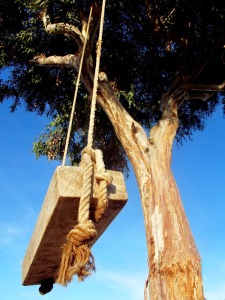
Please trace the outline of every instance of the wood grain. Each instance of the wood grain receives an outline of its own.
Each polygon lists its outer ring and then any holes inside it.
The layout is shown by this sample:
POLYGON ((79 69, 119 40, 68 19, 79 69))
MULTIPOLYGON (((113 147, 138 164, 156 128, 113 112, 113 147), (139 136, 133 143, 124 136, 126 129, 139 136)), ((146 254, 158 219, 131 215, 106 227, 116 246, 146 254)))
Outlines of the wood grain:
MULTIPOLYGON (((73 167, 66 166, 59 167, 55 170, 40 213, 34 230, 22 264, 22 285, 32 285, 39 284, 43 279, 51 277, 56 278, 61 259, 62 249, 67 234, 77 222, 78 209, 82 186, 82 173, 83 171, 81 167, 73 167)), ((108 171, 112 175, 113 179, 108 191, 109 203, 108 207, 102 219, 95 225, 99 235, 92 242, 93 245, 110 224, 127 202, 127 195, 124 180, 122 173, 113 171, 108 171)), ((96 182, 94 182, 91 204, 91 209, 90 214, 94 211, 97 201, 95 192, 98 187, 96 182)))

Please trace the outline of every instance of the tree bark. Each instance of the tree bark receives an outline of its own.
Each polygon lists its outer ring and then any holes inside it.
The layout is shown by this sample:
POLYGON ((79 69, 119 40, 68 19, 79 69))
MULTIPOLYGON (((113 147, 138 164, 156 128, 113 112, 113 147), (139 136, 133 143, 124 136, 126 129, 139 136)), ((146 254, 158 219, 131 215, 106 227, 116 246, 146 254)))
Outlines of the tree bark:
POLYGON ((144 211, 146 226, 147 241, 150 273, 148 278, 150 299, 189 300, 193 299, 197 300, 204 299, 202 286, 201 265, 200 257, 196 248, 190 228, 185 214, 180 196, 171 169, 171 159, 173 142, 178 126, 178 120, 176 108, 173 107, 151 131, 150 139, 155 146, 155 155, 151 157, 149 166, 151 175, 149 180, 145 184, 145 189, 141 190, 142 203, 146 208, 144 211))
POLYGON ((148 253, 149 274, 147 282, 149 299, 154 300, 160 300, 164 299, 173 300, 204 300, 202 281, 201 266, 201 260, 194 241, 184 210, 180 196, 171 168, 172 146, 179 124, 177 113, 177 107, 174 99, 167 99, 164 108, 163 116, 159 123, 151 129, 149 140, 143 129, 136 123, 133 120, 122 107, 120 103, 115 101, 112 97, 106 90, 101 89, 103 97, 99 97, 99 102, 105 110, 109 117, 133 167, 140 192, 145 224, 148 253))

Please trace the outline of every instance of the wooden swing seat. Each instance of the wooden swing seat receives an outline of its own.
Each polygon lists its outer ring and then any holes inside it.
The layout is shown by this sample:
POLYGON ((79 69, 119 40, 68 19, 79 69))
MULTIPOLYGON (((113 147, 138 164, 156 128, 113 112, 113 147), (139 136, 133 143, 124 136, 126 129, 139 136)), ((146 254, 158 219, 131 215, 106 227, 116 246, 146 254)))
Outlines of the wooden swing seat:
MULTIPOLYGON (((77 167, 63 166, 56 169, 54 173, 48 190, 40 213, 34 230, 22 264, 22 285, 33 285, 40 284, 43 279, 50 278, 56 280, 62 253, 62 247, 66 240, 66 236, 76 223, 78 215, 78 209, 82 188, 82 167, 77 167)), ((127 195, 124 180, 122 173, 114 171, 108 171, 112 177, 112 182, 108 189, 108 207, 101 220, 96 224, 97 236, 91 243, 92 246, 102 234, 125 205, 127 201, 127 195)), ((97 199, 95 192, 95 188, 97 188, 97 184, 94 179, 90 208, 90 217, 96 208, 97 199)))

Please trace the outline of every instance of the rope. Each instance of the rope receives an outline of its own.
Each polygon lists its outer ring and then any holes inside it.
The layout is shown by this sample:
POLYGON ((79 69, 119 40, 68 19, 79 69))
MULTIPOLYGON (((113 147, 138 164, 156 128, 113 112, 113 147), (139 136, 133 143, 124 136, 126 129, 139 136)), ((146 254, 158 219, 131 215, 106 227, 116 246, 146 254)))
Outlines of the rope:
POLYGON ((74 229, 69 232, 66 238, 67 242, 63 246, 63 253, 60 266, 59 275, 56 282, 66 287, 68 283, 70 283, 74 275, 77 274, 79 281, 83 281, 85 278, 91 274, 91 272, 95 270, 94 258, 92 254, 89 246, 88 241, 96 237, 97 232, 96 231, 94 223, 90 220, 89 220, 81 224, 76 225, 74 229))
POLYGON ((94 218, 97 223, 102 217, 108 205, 107 187, 112 182, 112 177, 105 171, 105 167, 103 159, 102 151, 93 149, 86 147, 82 153, 82 158, 80 166, 84 169, 83 174, 82 192, 79 205, 78 216, 78 223, 68 234, 66 238, 67 242, 63 245, 63 252, 57 280, 56 282, 65 286, 70 282, 75 274, 77 274, 79 280, 82 281, 94 271, 95 271, 95 265, 93 256, 90 249, 89 242, 94 239, 97 235, 94 222, 90 218, 90 207, 94 167, 94 163, 96 166, 96 172, 95 177, 98 184, 98 194, 97 196, 98 200, 94 218))
POLYGON ((97 236, 97 232, 95 226, 92 220, 89 220, 90 210, 90 204, 92 188, 93 176, 93 157, 94 153, 92 149, 88 148, 85 148, 82 153, 82 157, 81 166, 84 165, 84 170, 82 187, 82 191, 80 200, 78 214, 78 223, 68 234, 66 238, 67 242, 63 245, 63 251, 57 282, 65 286, 72 280, 73 275, 77 274, 79 280, 82 281, 95 270, 94 258, 91 252, 88 242, 97 236))
POLYGON ((81 167, 84 166, 83 182, 82 189, 78 213, 78 222, 81 223, 87 221, 89 218, 90 206, 91 196, 91 192, 93 180, 93 174, 94 170, 93 161, 93 157, 92 155, 94 154, 92 149, 85 148, 82 152, 82 156, 81 167))
POLYGON ((74 115, 75 110, 76 102, 78 91, 81 74, 81 72, 83 64, 84 56, 86 48, 88 37, 88 35, 90 24, 92 12, 92 7, 91 7, 89 15, 88 23, 87 28, 87 33, 85 36, 84 45, 83 47, 81 59, 77 78, 75 91, 74 96, 71 112, 69 124, 66 141, 64 152, 62 163, 62 166, 65 166, 69 143, 71 132, 74 115))
POLYGON ((102 3, 102 7, 101 18, 100 23, 99 36, 97 44, 96 55, 96 62, 94 80, 93 89, 92 100, 91 111, 89 128, 88 135, 88 142, 87 146, 92 148, 93 143, 94 123, 96 107, 97 95, 98 79, 99 75, 99 71, 101 54, 101 50, 103 31, 104 20, 105 8, 106 0, 103 0, 102 3))
POLYGON ((94 170, 95 164, 97 173, 95 176, 98 185, 98 202, 94 218, 96 223, 102 217, 108 204, 107 191, 107 186, 111 183, 112 179, 110 175, 106 173, 102 152, 99 150, 92 150, 95 113, 96 107, 97 89, 98 81, 102 39, 105 4, 106 0, 103 0, 99 35, 99 39, 97 43, 97 53, 95 73, 91 109, 90 121, 88 135, 88 144, 82 153, 82 158, 80 166, 84 169, 83 174, 83 178, 82 191, 79 205, 78 216, 78 223, 68 234, 66 238, 67 242, 63 245, 63 252, 57 282, 65 286, 72 280, 73 275, 77 274, 79 280, 83 281, 88 276, 95 270, 94 258, 91 252, 89 242, 94 239, 97 235, 94 222, 90 218, 90 207, 94 170))
MULTIPOLYGON (((98 82, 99 72, 101 53, 102 38, 103 34, 104 19, 106 0, 103 0, 102 5, 102 7, 100 23, 99 38, 98 39, 96 52, 97 52, 96 58, 96 62, 94 79, 93 90, 92 99, 91 110, 89 127, 88 136, 88 147, 92 148, 93 142, 94 123, 96 107, 98 82)), ((74 114, 77 96, 82 67, 83 63, 84 55, 86 48, 87 40, 88 33, 85 37, 84 45, 81 58, 76 85, 72 107, 67 135, 64 153, 62 164, 62 166, 65 166, 66 158, 68 150, 69 141, 71 133, 72 125, 74 114)), ((92 12, 92 8, 91 6, 89 17, 87 28, 87 33, 89 32, 89 28, 91 19, 92 12)))
POLYGON ((111 175, 106 172, 104 163, 103 159, 103 155, 101 150, 95 150, 96 156, 96 164, 97 168, 95 176, 97 183, 99 184, 98 189, 98 199, 97 206, 95 212, 95 217, 94 215, 95 222, 98 222, 102 217, 108 205, 108 199, 107 195, 108 191, 108 186, 112 183, 112 179, 111 175))

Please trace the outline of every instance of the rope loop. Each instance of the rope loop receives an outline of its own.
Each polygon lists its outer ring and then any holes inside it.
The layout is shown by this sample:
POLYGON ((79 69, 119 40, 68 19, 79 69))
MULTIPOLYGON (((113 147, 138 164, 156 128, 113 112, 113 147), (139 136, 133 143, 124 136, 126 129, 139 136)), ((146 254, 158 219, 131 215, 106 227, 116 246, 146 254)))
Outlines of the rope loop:
POLYGON ((100 184, 101 181, 105 181, 107 184, 107 188, 112 182, 112 177, 109 173, 105 172, 100 174, 95 174, 95 178, 97 183, 100 184))
POLYGON ((95 177, 98 184, 101 180, 102 180, 107 182, 107 186, 109 186, 112 182, 112 176, 105 170, 105 166, 103 158, 103 154, 101 150, 97 149, 96 151, 95 149, 96 163, 96 172, 95 177))
POLYGON ((101 150, 97 149, 96 151, 95 149, 96 159, 96 170, 95 177, 96 181, 98 184, 98 197, 97 206, 95 210, 94 217, 95 222, 98 222, 103 216, 108 206, 108 187, 111 183, 112 181, 112 177, 105 169, 105 165, 103 159, 103 154, 101 150))
POLYGON ((96 157, 95 150, 91 147, 88 146, 84 148, 81 153, 81 161, 80 166, 85 167, 86 163, 85 161, 87 156, 89 157, 91 161, 95 164, 95 155, 96 157))

